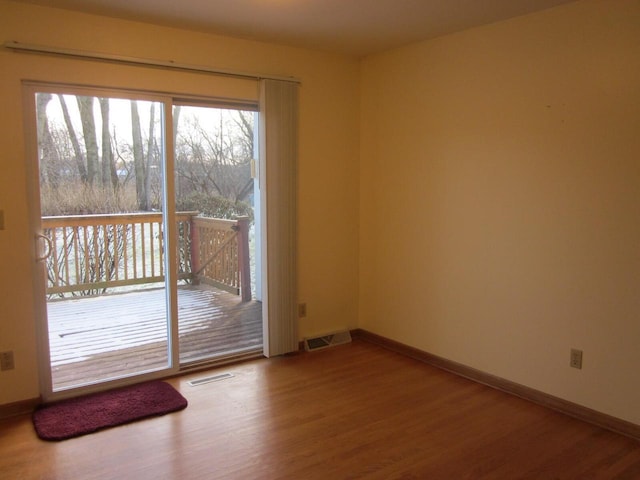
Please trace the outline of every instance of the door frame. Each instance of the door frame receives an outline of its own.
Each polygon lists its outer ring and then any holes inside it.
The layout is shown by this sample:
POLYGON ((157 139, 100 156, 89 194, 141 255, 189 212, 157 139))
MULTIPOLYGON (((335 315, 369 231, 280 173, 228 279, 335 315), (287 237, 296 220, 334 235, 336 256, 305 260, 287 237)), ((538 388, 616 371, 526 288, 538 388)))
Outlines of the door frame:
MULTIPOLYGON (((47 316, 46 283, 42 262, 38 260, 42 246, 35 242, 32 252, 32 274, 38 357, 38 371, 40 394, 43 400, 47 402, 118 387, 137 382, 163 378, 180 373, 177 289, 177 250, 171 247, 177 240, 177 228, 175 220, 175 157, 173 131, 173 105, 204 106, 214 108, 232 108, 255 111, 258 124, 254 126, 254 136, 257 146, 261 140, 264 119, 260 113, 260 102, 254 100, 196 95, 192 95, 104 86, 78 85, 65 83, 23 80, 22 84, 27 182, 29 209, 29 241, 35 241, 36 236, 41 233, 41 216, 35 94, 41 92, 81 94, 162 102, 164 159, 164 232, 166 285, 171 285, 167 299, 169 364, 168 368, 53 392, 52 384, 47 316)), ((256 225, 256 236, 260 238, 256 255, 260 262, 261 271, 257 269, 260 279, 256 284, 261 287, 263 328, 263 356, 265 352, 265 344, 270 326, 268 307, 267 276, 268 267, 267 244, 267 203, 266 158, 256 150, 258 194, 256 215, 260 217, 260 225, 256 225)))

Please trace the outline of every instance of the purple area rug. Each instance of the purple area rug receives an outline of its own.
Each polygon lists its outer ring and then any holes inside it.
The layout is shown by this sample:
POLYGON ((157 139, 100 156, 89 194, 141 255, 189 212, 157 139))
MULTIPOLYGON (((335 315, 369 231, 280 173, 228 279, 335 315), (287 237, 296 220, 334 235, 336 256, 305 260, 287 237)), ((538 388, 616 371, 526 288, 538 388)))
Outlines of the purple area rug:
POLYGON ((186 399, 169 384, 159 381, 154 381, 61 401, 38 408, 33 415, 33 421, 36 432, 41 439, 48 440, 62 440, 90 433, 99 430, 153 416, 157 416, 184 409, 188 403, 186 399))

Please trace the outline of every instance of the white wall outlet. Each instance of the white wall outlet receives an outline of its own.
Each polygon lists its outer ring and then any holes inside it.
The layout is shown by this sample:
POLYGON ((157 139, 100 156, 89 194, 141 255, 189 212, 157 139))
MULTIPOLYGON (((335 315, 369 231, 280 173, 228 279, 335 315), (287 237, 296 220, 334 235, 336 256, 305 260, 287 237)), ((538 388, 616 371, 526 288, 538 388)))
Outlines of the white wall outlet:
POLYGON ((573 368, 582 369, 582 365, 583 351, 581 350, 575 349, 571 349, 570 354, 570 366, 573 368))

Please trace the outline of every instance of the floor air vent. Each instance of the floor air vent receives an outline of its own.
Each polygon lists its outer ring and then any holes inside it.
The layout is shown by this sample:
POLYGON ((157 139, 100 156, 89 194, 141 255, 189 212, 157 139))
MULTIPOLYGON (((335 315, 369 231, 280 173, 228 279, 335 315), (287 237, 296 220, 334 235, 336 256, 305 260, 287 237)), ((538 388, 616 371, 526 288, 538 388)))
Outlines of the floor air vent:
POLYGON ((188 384, 193 387, 193 386, 197 386, 208 383, 213 382, 219 381, 234 377, 234 375, 230 373, 223 373, 225 374, 220 374, 193 380, 189 381, 188 384))
POLYGON ((317 337, 305 338, 304 341, 304 346, 306 351, 313 351, 333 346, 344 344, 351 342, 351 336, 349 331, 344 331, 317 337))

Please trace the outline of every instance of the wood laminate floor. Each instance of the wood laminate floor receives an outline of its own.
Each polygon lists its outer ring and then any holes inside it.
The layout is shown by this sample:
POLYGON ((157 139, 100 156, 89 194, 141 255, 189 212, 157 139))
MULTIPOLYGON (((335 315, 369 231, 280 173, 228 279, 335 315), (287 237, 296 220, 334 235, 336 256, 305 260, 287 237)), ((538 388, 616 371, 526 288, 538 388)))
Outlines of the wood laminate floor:
POLYGON ((316 352, 247 362, 169 380, 190 402, 184 411, 142 421, 54 444, 37 439, 28 415, 0 421, 0 479, 444 479, 640 479, 640 443, 476 383, 358 340, 350 344, 316 352), (232 378, 191 388, 186 381, 228 371, 232 378))

